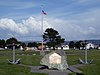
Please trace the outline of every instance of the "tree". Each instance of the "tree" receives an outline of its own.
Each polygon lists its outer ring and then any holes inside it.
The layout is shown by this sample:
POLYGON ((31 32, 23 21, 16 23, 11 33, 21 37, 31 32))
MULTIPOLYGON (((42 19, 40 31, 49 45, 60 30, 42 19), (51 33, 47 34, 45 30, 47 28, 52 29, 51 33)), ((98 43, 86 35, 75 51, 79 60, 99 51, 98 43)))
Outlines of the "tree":
POLYGON ((53 47, 54 50, 55 48, 55 46, 60 45, 61 45, 62 42, 63 44, 65 39, 63 38, 61 38, 61 37, 58 32, 59 31, 57 31, 52 28, 47 28, 49 29, 46 29, 44 33, 43 38, 46 43, 48 47, 53 47))
POLYGON ((5 40, 1 39, 3 40, 0 39, 0 47, 2 48, 6 47, 4 46, 6 45, 5 40))
POLYGON ((37 47, 37 43, 35 42, 29 42, 28 45, 28 47, 37 47))
POLYGON ((26 45, 23 41, 20 45, 24 48, 26 47, 26 45))
POLYGON ((74 41, 70 41, 69 44, 69 48, 74 48, 75 44, 74 41))
POLYGON ((80 47, 83 49, 85 49, 87 42, 87 40, 83 40, 83 42, 81 39, 79 42, 78 40, 75 44, 75 47, 79 49, 80 49, 80 47))
POLYGON ((10 38, 6 40, 6 44, 13 44, 13 43, 17 44, 18 42, 19 41, 15 38, 14 37, 10 38))
POLYGON ((82 43, 81 45, 82 41, 80 41, 82 40, 78 41, 75 43, 75 47, 79 49, 80 49, 81 46, 82 48, 82 43))

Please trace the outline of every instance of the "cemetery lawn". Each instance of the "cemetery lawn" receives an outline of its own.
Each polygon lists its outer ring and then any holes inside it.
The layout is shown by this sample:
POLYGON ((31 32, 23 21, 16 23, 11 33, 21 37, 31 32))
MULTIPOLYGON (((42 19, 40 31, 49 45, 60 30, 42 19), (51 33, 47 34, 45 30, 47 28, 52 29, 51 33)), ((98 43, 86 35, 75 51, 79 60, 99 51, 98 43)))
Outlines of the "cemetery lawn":
MULTIPOLYGON (((10 50, 2 50, 4 51, 0 51, 0 75, 46 75, 48 74, 34 73, 30 72, 30 68, 25 66, 15 65, 8 64, 7 58, 8 59, 12 59, 12 51, 10 50)), ((100 73, 100 50, 91 50, 89 51, 88 52, 88 59, 92 59, 95 60, 91 63, 93 64, 89 64, 79 68, 81 70, 82 70, 85 75, 99 75, 100 73)), ((22 64, 30 66, 38 66, 40 65, 40 61, 42 57, 40 57, 39 52, 29 51, 22 51, 16 50, 16 56, 17 60, 19 58, 22 60, 20 61, 21 63, 22 64), (35 54, 37 55, 34 55, 35 54)), ((83 51, 79 50, 68 50, 66 51, 68 63, 70 65, 74 65, 79 64, 78 58, 79 60, 79 58, 84 59, 84 54, 83 56, 84 52, 84 49, 83 51)), ((71 74, 68 75, 77 75, 73 73, 71 74)))

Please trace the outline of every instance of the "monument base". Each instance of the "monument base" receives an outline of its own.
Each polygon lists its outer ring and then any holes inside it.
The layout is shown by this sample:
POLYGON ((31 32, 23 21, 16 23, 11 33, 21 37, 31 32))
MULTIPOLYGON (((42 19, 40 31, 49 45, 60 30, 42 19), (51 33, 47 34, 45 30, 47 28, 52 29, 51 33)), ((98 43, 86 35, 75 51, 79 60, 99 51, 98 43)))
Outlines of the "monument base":
POLYGON ((44 50, 42 51, 41 49, 40 54, 41 56, 45 56, 45 51, 44 50))

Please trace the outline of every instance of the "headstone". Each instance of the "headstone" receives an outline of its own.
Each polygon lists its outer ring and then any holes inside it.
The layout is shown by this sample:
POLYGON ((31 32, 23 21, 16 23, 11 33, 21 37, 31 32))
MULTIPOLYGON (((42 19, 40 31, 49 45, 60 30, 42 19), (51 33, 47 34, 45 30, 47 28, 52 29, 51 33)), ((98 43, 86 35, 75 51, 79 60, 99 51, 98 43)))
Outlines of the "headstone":
POLYGON ((67 61, 67 57, 64 51, 62 50, 55 50, 57 51, 53 51, 48 54, 47 54, 41 59, 40 64, 46 66, 48 66, 49 69, 55 69, 62 70, 66 70, 68 67, 67 61))

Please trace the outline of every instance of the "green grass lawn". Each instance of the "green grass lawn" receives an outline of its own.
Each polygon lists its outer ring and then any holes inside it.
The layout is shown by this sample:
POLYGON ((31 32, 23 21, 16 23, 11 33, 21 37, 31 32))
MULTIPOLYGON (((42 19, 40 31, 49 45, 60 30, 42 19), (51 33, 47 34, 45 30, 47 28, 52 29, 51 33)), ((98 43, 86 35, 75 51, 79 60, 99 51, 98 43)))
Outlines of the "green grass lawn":
MULTIPOLYGON (((100 75, 100 50, 91 50, 89 51, 88 52, 88 58, 89 60, 93 59, 93 62, 90 64, 88 64, 84 66, 79 68, 81 70, 82 70, 85 75, 100 75)), ((81 55, 68 56, 69 57, 68 60, 70 61, 68 61, 70 65, 75 64, 77 64, 77 61, 73 62, 73 60, 77 60, 80 56, 81 59, 84 59, 84 55, 81 54, 82 53, 84 53, 84 51, 82 52, 83 51, 78 51, 77 49, 76 53, 78 54, 81 53, 79 54, 81 55)), ((77 75, 74 73, 72 74, 68 74, 71 75, 77 75)))
POLYGON ((95 51, 90 51, 88 52, 89 54, 88 58, 95 60, 91 63, 93 64, 87 65, 80 69, 86 74, 84 75, 100 75, 100 51, 97 51, 93 50, 95 51))
MULTIPOLYGON (((30 68, 28 67, 21 66, 17 65, 13 65, 9 64, 8 63, 7 59, 10 59, 11 61, 12 57, 12 51, 10 50, 8 51, 0 51, 0 75, 48 75, 46 74, 38 73, 34 73, 30 72, 30 68)), ((33 56, 32 53, 35 53, 31 51, 32 52, 28 51, 26 52, 20 51, 16 51, 16 54, 21 54, 19 55, 16 55, 17 60, 19 57, 21 60, 21 64, 30 65, 30 66, 33 65, 39 65, 40 60, 40 56, 39 55, 33 56), (22 54, 30 54, 32 55, 26 55, 28 56, 24 55, 21 55, 22 54)), ((39 53, 35 52, 36 53, 38 54, 39 53)))
MULTIPOLYGON (((33 73, 30 72, 30 68, 28 67, 21 66, 17 65, 14 65, 8 64, 7 59, 12 59, 12 52, 11 50, 7 50, 5 51, 0 51, 0 75, 46 75, 48 74, 33 73)), ((100 51, 98 50, 91 50, 89 51, 88 52, 88 59, 92 59, 95 60, 91 63, 93 64, 86 65, 78 69, 82 70, 85 75, 99 75, 100 73, 100 51)), ((40 65, 40 62, 41 58, 39 54, 39 52, 29 51, 22 51, 16 50, 16 56, 17 60, 19 57, 21 60, 21 64, 32 66, 40 65), (37 55, 32 55, 35 53, 37 55), (23 54, 25 55, 22 55, 23 54)), ((66 51, 68 63, 70 65, 74 65, 79 63, 78 60, 79 58, 84 59, 84 51, 76 50, 69 50, 67 51, 66 51)), ((72 74, 68 74, 71 75, 75 75, 74 73, 72 74)))

